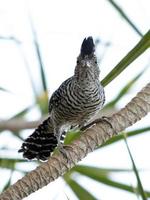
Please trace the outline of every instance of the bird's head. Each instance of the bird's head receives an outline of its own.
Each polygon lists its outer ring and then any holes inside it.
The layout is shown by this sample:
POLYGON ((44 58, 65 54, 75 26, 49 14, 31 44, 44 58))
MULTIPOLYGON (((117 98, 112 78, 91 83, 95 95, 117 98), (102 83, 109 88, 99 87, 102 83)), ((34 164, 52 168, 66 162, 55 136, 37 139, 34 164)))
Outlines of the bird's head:
POLYGON ((90 35, 90 37, 84 39, 82 43, 80 53, 77 59, 77 63, 75 73, 76 71, 77 75, 81 76, 87 74, 87 72, 91 72, 90 74, 94 76, 92 77, 99 77, 99 69, 97 61, 97 58, 95 54, 95 45, 93 41, 93 39, 90 35))

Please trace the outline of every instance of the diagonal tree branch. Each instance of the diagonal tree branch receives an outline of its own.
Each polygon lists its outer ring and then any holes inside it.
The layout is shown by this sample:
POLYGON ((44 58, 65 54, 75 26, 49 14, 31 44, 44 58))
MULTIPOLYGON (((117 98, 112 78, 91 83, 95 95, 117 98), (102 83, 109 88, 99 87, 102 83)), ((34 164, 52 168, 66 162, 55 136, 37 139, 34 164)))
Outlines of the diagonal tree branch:
POLYGON ((110 116, 110 122, 112 126, 108 123, 104 121, 103 122, 99 122, 94 125, 83 133, 80 138, 74 141, 71 145, 72 148, 66 150, 68 155, 69 162, 60 154, 52 155, 47 162, 43 163, 38 167, 34 170, 29 173, 10 187, 0 195, 0 200, 18 200, 22 199, 32 193, 45 186, 56 179, 62 175, 75 165, 79 161, 87 155, 88 153, 93 151, 97 146, 102 144, 110 138, 116 134, 140 120, 143 117, 150 111, 150 83, 148 83, 146 87, 145 87, 122 109, 118 112, 110 116))

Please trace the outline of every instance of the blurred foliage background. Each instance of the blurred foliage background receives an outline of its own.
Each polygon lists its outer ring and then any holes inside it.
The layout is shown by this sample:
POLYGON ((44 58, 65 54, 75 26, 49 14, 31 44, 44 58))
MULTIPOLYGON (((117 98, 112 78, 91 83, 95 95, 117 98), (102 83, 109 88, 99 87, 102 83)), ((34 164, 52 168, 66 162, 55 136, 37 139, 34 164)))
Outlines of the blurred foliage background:
MULTIPOLYGON (((32 130, 28 130, 37 126, 48 114, 49 86, 47 80, 49 76, 46 72, 45 67, 45 62, 43 58, 40 43, 37 36, 36 25, 32 18, 32 13, 27 13, 27 15, 32 36, 33 47, 36 55, 36 60, 39 74, 33 72, 32 67, 28 60, 27 56, 22 47, 22 43, 15 35, 11 35, 0 34, 0 43, 9 43, 10 46, 12 41, 16 46, 21 59, 24 63, 30 80, 30 84, 33 94, 33 104, 23 108, 23 109, 6 119, 1 116, 0 125, 0 175, 4 174, 4 178, 1 178, 0 187, 1 191, 5 190, 8 187, 15 181, 32 169, 41 163, 35 161, 29 162, 21 157, 17 152, 18 148, 12 148, 13 142, 17 144, 16 146, 20 145, 25 137, 30 134, 32 130), (31 116, 36 114, 40 118, 36 120, 31 116), (7 136, 7 146, 4 141, 7 136), (37 76, 36 80, 33 76, 37 76), (38 80, 38 86, 37 83, 37 78, 38 80)), ((103 199, 103 189, 99 189, 100 195, 93 191, 94 186, 89 189, 88 185, 94 185, 92 181, 94 181, 101 186, 101 184, 133 194, 130 199, 141 199, 145 200, 150 198, 150 190, 145 189, 144 183, 141 179, 139 174, 142 173, 150 169, 137 169, 137 165, 129 145, 128 144, 128 138, 136 138, 135 136, 140 135, 142 140, 142 135, 150 133, 150 127, 148 122, 147 124, 139 127, 138 126, 124 132, 106 142, 105 144, 97 149, 95 153, 91 154, 89 160, 81 163, 75 167, 66 174, 62 178, 69 188, 73 191, 75 195, 73 198, 90 200, 97 199, 103 199), (99 152, 104 150, 108 151, 108 156, 110 150, 108 147, 116 143, 120 143, 126 147, 129 160, 128 168, 114 168, 113 165, 109 167, 104 167, 95 162, 100 159, 99 156, 99 152), (116 176, 125 177, 134 177, 134 185, 129 181, 119 181, 115 178, 116 176), (121 143, 123 140, 125 144, 121 143), (92 156, 94 159, 94 163, 92 158, 92 156)), ((135 32, 139 37, 139 41, 118 63, 115 67, 111 66, 111 71, 103 78, 102 83, 105 87, 113 81, 117 80, 118 76, 127 68, 132 67, 131 63, 141 55, 146 53, 150 45, 150 31, 148 30, 143 34, 140 29, 130 18, 117 2, 109 0, 105 4, 110 4, 119 17, 126 22, 126 26, 131 27, 133 32, 135 32)), ((147 65, 143 65, 142 70, 138 74, 136 73, 130 81, 126 81, 127 74, 124 73, 123 87, 117 91, 117 95, 108 102, 106 104, 101 115, 110 114, 118 110, 120 103, 123 99, 127 98, 139 80, 143 79, 144 74, 148 73, 149 65, 147 61, 147 65)), ((100 64, 107 58, 105 56, 111 47, 112 41, 102 41, 100 37, 95 38, 96 47, 101 49, 101 55, 99 56, 100 64)), ((0 84, 0 96, 8 94, 10 105, 12 96, 15 95, 15 91, 11 91, 0 84)), ((79 133, 70 132, 65 139, 65 143, 69 143, 77 137, 79 137, 79 133)), ((71 199, 69 190, 65 195, 64 199, 71 199)), ((144 159, 150 160, 147 155, 143 155, 144 159)), ((58 194, 54 199, 62 199, 58 194)), ((19 75, 16 71, 16 82, 19 75)), ((114 162, 120 162, 116 159, 114 157, 114 162)), ((3 73, 3 70, 1 66, 0 72, 3 73)), ((3 105, 4 106, 7 110, 7 105, 3 105)), ((49 197, 45 198, 46 199, 50 199, 49 197)), ((65 59, 70 59, 66 57, 65 59)))

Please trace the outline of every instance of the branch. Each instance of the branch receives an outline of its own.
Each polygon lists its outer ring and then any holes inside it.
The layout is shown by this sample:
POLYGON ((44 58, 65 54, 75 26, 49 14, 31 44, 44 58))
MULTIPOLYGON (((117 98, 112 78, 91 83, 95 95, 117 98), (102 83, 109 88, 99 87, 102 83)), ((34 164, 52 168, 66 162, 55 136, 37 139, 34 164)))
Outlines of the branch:
POLYGON ((85 157, 88 153, 93 151, 97 146, 102 144, 116 134, 122 131, 126 128, 130 126, 138 121, 147 114, 150 110, 150 82, 146 87, 141 90, 125 107, 118 112, 110 116, 110 122, 112 126, 105 121, 97 123, 90 128, 85 131, 80 138, 74 141, 71 145, 71 149, 66 150, 67 154, 68 154, 69 162, 60 154, 55 155, 51 156, 47 162, 43 163, 38 167, 19 180, 0 195, 0 200, 18 200, 22 199, 32 193, 45 186, 56 179, 62 175, 75 165, 79 161, 85 157))
POLYGON ((27 121, 23 119, 13 118, 15 119, 5 120, 1 120, 0 123, 0 131, 7 130, 9 130, 13 132, 18 131, 25 129, 31 129, 36 128, 45 118, 46 120, 46 116, 42 117, 41 119, 34 121, 27 121))
MULTIPOLYGON (((26 120, 21 118, 14 118, 7 120, 5 120, 1 119, 0 122, 0 131, 8 130, 13 132, 17 132, 25 129, 33 129, 35 128, 43 121, 49 116, 47 115, 43 115, 45 116, 42 116, 39 120, 29 121, 26 120)), ((117 109, 113 108, 111 109, 103 109, 103 112, 101 111, 96 115, 95 119, 99 118, 103 115, 102 114, 105 116, 106 114, 106 116, 111 114, 117 111, 115 110, 117 109)))

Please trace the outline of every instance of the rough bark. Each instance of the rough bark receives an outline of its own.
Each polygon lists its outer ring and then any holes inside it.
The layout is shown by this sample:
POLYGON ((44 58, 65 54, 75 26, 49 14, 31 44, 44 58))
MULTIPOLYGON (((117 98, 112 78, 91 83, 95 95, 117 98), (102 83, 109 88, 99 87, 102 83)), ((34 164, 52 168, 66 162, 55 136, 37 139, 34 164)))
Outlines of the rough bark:
POLYGON ((60 154, 55 155, 50 157, 48 161, 42 164, 34 170, 29 173, 10 187, 0 195, 0 200, 18 200, 22 199, 32 193, 43 187, 53 181, 66 172, 71 168, 79 161, 83 158, 90 152, 91 152, 99 145, 103 144, 107 140, 117 133, 117 134, 138 121, 146 115, 150 110, 150 83, 145 87, 122 109, 118 112, 110 116, 109 120, 111 125, 105 121, 96 123, 92 127, 87 129, 81 136, 80 138, 74 141, 71 145, 72 148, 69 148, 67 151, 68 157, 70 161, 69 162, 60 154))

